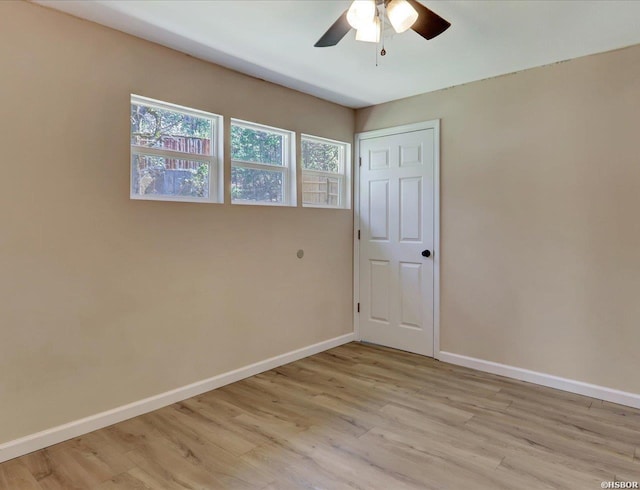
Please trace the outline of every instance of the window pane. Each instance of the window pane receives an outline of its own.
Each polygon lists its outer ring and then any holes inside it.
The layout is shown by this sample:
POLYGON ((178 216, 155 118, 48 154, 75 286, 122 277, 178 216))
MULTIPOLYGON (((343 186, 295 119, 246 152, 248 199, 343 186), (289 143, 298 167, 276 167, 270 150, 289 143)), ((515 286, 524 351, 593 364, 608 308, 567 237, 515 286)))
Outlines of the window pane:
POLYGON ((302 139, 302 168, 312 170, 340 173, 342 172, 341 163, 341 145, 313 141, 302 139))
POLYGON ((211 139, 213 120, 205 118, 193 116, 174 111, 132 103, 131 108, 131 145, 150 148, 167 149, 187 153, 203 155, 212 155, 212 143, 211 139))
POLYGON ((284 194, 284 173, 281 171, 259 170, 234 166, 232 169, 232 201, 243 200, 274 203, 282 203, 284 194))
POLYGON ((311 205, 336 206, 340 206, 341 178, 314 175, 303 172, 303 203, 311 205))
POLYGON ((276 133, 248 128, 240 126, 232 125, 231 130, 231 159, 249 162, 281 166, 284 164, 283 159, 283 153, 284 137, 276 133))
POLYGON ((208 199, 209 195, 209 183, 210 173, 209 164, 205 162, 199 162, 182 159, 177 159, 146 155, 133 155, 132 163, 133 167, 132 190, 133 195, 141 195, 175 196, 208 199))

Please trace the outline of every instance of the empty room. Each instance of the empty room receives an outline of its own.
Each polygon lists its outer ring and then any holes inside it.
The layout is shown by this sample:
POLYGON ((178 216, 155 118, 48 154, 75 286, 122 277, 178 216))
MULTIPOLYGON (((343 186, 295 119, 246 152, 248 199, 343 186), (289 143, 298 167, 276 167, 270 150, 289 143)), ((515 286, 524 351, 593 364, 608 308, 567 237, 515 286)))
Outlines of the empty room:
POLYGON ((640 488, 640 0, 5 0, 0 2, 0 141, 3 149, 0 230, 0 490, 284 490, 555 489, 640 488))

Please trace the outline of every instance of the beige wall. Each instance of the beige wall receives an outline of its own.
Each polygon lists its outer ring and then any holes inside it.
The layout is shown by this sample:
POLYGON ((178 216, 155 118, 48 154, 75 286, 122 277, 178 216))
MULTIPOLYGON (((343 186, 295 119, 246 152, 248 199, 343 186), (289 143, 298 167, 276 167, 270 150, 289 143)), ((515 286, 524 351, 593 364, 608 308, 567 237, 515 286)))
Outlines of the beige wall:
MULTIPOLYGON (((352 331, 352 211, 133 201, 129 200, 129 94, 134 93, 221 114, 252 121, 345 141, 352 141, 355 111, 209 64, 133 37, 29 3, 0 1, 0 141, 2 152, 0 235, 0 443, 152 395, 352 331), (295 257, 299 248, 306 250, 302 261, 295 257)), ((228 181, 230 162, 225 162, 228 181)))
POLYGON ((630 48, 478 82, 357 111, 356 131, 371 130, 441 117, 441 215, 442 249, 441 346, 443 350, 623 390, 640 393, 640 100, 640 45, 630 48))

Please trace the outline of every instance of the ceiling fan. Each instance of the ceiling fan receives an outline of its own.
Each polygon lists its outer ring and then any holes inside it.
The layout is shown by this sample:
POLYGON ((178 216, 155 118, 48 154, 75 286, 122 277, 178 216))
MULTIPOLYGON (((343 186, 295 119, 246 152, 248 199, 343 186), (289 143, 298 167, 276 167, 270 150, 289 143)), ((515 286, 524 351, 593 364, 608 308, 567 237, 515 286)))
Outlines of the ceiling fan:
POLYGON ((381 16, 383 21, 387 18, 396 32, 400 33, 404 32, 410 28, 427 40, 434 38, 446 30, 451 24, 416 0, 354 0, 349 9, 344 12, 313 46, 318 47, 335 46, 352 28, 356 28, 356 40, 379 43, 381 31, 381 16))

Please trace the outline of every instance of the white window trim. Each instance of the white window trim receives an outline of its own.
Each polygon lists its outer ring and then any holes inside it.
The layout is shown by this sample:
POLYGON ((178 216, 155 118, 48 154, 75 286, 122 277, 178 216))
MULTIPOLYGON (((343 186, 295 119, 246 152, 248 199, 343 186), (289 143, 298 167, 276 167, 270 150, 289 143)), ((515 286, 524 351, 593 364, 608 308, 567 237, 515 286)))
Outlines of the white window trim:
POLYGON ((257 123, 232 118, 230 128, 237 126, 258 131, 274 133, 283 137, 283 165, 277 165, 265 163, 253 162, 249 162, 231 159, 231 170, 234 166, 239 167, 267 171, 279 172, 283 174, 283 202, 279 203, 277 202, 257 201, 231 198, 232 205, 251 205, 266 206, 297 207, 296 170, 296 159, 295 132, 257 123))
POLYGON ((212 144, 212 155, 206 155, 194 154, 166 149, 148 148, 135 146, 130 144, 130 199, 135 200, 166 201, 202 203, 224 203, 224 171, 222 162, 224 162, 223 116, 203 111, 153 99, 142 96, 131 94, 130 99, 130 104, 138 104, 181 113, 193 116, 212 120, 211 140, 212 144), (141 195, 133 193, 134 166, 133 161, 135 155, 148 155, 169 158, 179 158, 185 160, 197 162, 205 162, 209 164, 209 198, 199 198, 183 196, 167 196, 155 194, 141 195))
POLYGON ((333 209, 351 209, 351 175, 352 171, 351 150, 351 143, 305 134, 301 135, 301 146, 303 140, 320 143, 327 143, 339 146, 342 148, 343 157, 340 166, 342 170, 340 173, 308 169, 303 168, 304 163, 301 155, 301 171, 303 178, 305 173, 322 176, 337 178, 342 181, 340 190, 339 203, 337 206, 312 203, 305 203, 303 197, 302 202, 302 207, 333 209))

